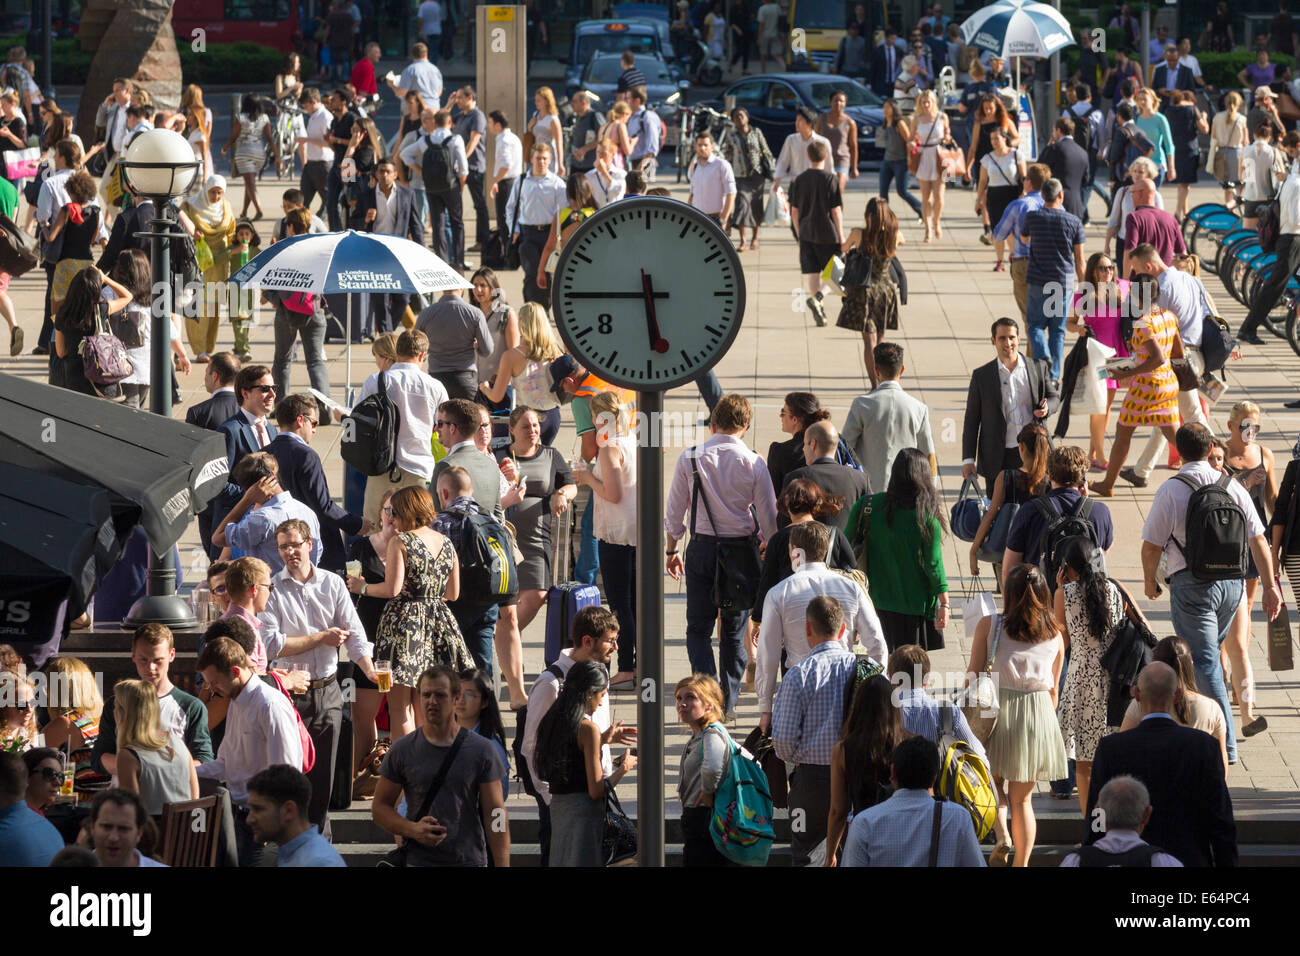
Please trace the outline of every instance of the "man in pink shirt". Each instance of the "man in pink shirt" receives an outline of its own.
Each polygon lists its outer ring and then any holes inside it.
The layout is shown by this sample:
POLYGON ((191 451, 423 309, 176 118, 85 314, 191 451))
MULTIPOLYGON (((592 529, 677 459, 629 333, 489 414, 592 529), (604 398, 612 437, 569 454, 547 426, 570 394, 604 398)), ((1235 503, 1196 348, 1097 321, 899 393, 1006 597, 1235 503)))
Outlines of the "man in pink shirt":
POLYGON ((224 573, 229 606, 222 618, 238 617, 249 624, 257 637, 253 651, 250 656, 254 671, 258 674, 265 674, 267 667, 267 655, 259 633, 263 625, 257 615, 265 611, 272 586, 270 567, 261 559, 250 557, 242 557, 231 562, 224 573))

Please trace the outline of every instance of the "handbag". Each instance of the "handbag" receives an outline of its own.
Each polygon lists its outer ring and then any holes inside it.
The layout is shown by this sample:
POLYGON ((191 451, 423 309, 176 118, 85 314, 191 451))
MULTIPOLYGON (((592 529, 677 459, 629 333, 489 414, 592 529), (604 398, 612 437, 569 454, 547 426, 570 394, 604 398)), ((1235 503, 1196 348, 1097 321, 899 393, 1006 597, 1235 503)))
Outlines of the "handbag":
POLYGON ((1199 386, 1199 380, 1186 358, 1171 361, 1171 366, 1177 380, 1178 390, 1182 392, 1195 391, 1199 386))
POLYGON ((109 326, 111 331, 122 343, 125 348, 130 349, 142 348, 145 344, 145 339, 142 321, 150 321, 148 314, 141 319, 138 314, 129 308, 125 308, 109 316, 109 326))
POLYGON ((982 744, 987 744, 996 726, 1000 710, 1000 703, 997 686, 992 674, 993 663, 1002 625, 1002 615, 994 614, 990 628, 988 648, 985 669, 975 677, 973 685, 958 694, 958 703, 973 733, 982 744))
POLYGON ((1221 151, 1217 149, 1217 144, 1212 144, 1211 170, 1213 179, 1221 183, 1229 180, 1227 168, 1227 156, 1221 151))
POLYGON ((8 150, 0 154, 3 159, 5 168, 4 178, 12 181, 35 178, 40 164, 40 149, 36 147, 28 147, 22 149, 8 150))
POLYGON ((977 577, 972 580, 971 590, 963 600, 962 609, 964 633, 967 639, 973 639, 979 622, 984 618, 994 616, 997 612, 995 599, 992 593, 985 589, 981 578, 977 577))
POLYGON ((843 262, 843 272, 839 283, 842 288, 865 288, 871 285, 873 260, 871 256, 861 251, 859 247, 853 247, 845 256, 843 262))
MULTIPOLYGON (((716 536, 716 558, 712 596, 713 605, 726 614, 751 610, 756 602, 762 567, 757 540, 757 521, 754 530, 748 537, 730 538, 716 536)), ((712 528, 716 531, 717 525, 703 491, 695 449, 692 447, 690 456, 694 480, 691 515, 691 534, 695 535, 696 498, 702 500, 712 528)))
POLYGON ((634 857, 638 850, 638 837, 636 825, 629 818, 622 808, 613 786, 606 779, 605 784, 605 811, 602 850, 605 867, 634 857))
POLYGON ((85 378, 91 383, 98 386, 115 385, 131 375, 135 370, 123 344, 108 328, 108 304, 100 300, 95 307, 95 333, 82 339, 79 347, 85 378))
POLYGON ((941 142, 936 149, 938 163, 943 175, 952 178, 963 178, 967 172, 965 155, 953 139, 949 138, 941 142))
MULTIPOLYGON (((470 731, 465 728, 461 728, 448 754, 431 782, 419 807, 413 815, 408 815, 407 820, 418 821, 427 815, 438 792, 444 783, 449 771, 470 731)), ((402 845, 395 848, 385 855, 375 866, 379 867, 407 867, 408 843, 404 841, 402 845)))
POLYGON ((1223 369, 1231 355, 1236 343, 1226 322, 1215 315, 1207 314, 1202 321, 1202 337, 1201 350, 1206 373, 1218 372, 1223 369))
POLYGON ((1008 469, 1003 475, 1004 501, 995 518, 989 533, 977 551, 977 559, 993 563, 1001 563, 1012 523, 1020 507, 1019 503, 1009 500, 1014 488, 1015 474, 1014 470, 1008 469))
POLYGON ((7 216, 0 212, 0 272, 4 272, 15 278, 28 272, 38 264, 37 239, 20 228, 7 216))
MULTIPOLYGON (((1294 661, 1289 614, 1284 599, 1277 615, 1268 625, 1267 635, 1268 645, 1268 661, 1270 671, 1285 671, 1294 669, 1294 661)), ((1280 580, 1274 579, 1280 594, 1281 590, 1280 580)))
POLYGON ((745 740, 743 749, 753 755, 753 759, 759 764, 767 776, 771 796, 775 808, 786 808, 788 804, 788 782, 785 762, 775 752, 771 734, 764 734, 761 728, 756 727, 745 740))
POLYGON ((961 486, 959 497, 950 512, 950 526, 954 535, 960 540, 970 542, 975 540, 980 525, 989 507, 990 501, 980 494, 977 478, 972 477, 964 480, 961 486))
POLYGON ((195 257, 200 271, 205 273, 213 267, 214 263, 214 256, 204 236, 198 235, 194 240, 195 257))

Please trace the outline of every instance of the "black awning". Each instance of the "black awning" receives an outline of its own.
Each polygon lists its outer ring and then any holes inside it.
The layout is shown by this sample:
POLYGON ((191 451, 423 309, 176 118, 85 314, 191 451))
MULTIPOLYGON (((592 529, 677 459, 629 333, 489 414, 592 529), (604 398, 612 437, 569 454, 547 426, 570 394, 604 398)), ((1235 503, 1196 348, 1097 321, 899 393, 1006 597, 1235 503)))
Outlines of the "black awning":
POLYGON ((101 486, 112 494, 120 538, 130 531, 121 527, 122 501, 141 508, 140 521, 157 553, 175 545, 192 517, 223 489, 228 471, 224 438, 218 433, 64 389, 37 383, 0 373, 0 450, 0 458, 39 472, 101 486))

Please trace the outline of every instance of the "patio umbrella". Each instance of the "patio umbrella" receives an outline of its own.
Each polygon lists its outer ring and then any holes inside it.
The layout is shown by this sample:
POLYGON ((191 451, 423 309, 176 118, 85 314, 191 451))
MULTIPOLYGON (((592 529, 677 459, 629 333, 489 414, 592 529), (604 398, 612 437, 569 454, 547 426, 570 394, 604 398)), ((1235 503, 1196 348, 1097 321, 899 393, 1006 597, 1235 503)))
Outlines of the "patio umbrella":
MULTIPOLYGON (((971 14, 960 26, 964 43, 987 50, 1004 58, 1028 56, 1046 58, 1075 42, 1069 21, 1051 5, 1031 0, 999 0, 971 14)), ((1019 90, 1019 63, 1017 59, 1016 68, 1016 85, 1019 90)))
MULTIPOLYGON (((276 243, 260 253, 232 276, 231 280, 239 286, 264 290, 304 292, 322 294, 369 292, 390 293, 424 293, 472 288, 462 275, 422 245, 402 237, 349 230, 344 232, 296 236, 276 243)), ((348 342, 345 400, 351 386, 351 299, 349 295, 347 324, 348 342)))

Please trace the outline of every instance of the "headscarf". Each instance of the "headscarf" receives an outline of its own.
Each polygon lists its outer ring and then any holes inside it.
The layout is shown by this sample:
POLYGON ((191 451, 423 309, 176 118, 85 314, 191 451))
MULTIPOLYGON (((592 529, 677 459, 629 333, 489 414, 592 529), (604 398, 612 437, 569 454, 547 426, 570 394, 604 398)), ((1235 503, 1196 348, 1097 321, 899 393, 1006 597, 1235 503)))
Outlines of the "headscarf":
POLYGON ((191 209, 197 218, 210 228, 214 229, 219 227, 226 218, 229 207, 224 192, 226 185, 226 181, 224 177, 214 174, 206 180, 202 194, 190 202, 191 209), (209 198, 209 192, 215 188, 220 188, 224 191, 221 200, 215 203, 211 202, 209 198))

